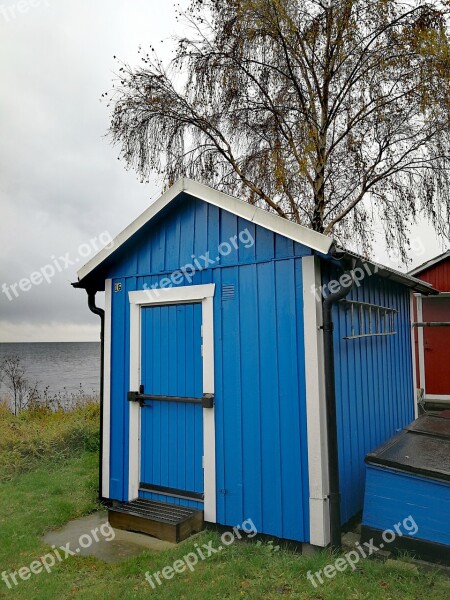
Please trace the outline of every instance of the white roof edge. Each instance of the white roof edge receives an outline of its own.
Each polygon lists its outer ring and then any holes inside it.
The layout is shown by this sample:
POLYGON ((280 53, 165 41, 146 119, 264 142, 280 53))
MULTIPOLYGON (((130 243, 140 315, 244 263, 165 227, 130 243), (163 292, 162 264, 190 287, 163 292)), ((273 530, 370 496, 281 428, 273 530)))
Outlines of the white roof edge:
POLYGON ((114 239, 109 248, 104 248, 99 252, 80 269, 77 274, 79 280, 83 279, 88 275, 146 224, 152 219, 183 191, 208 203, 223 209, 258 225, 306 246, 323 254, 327 254, 333 243, 333 239, 315 231, 287 220, 281 217, 205 185, 185 177, 178 180, 140 215, 120 233, 114 239))
POLYGON ((450 257, 450 249, 442 254, 439 255, 429 260, 408 272, 409 275, 414 276, 437 264, 443 260, 450 257))

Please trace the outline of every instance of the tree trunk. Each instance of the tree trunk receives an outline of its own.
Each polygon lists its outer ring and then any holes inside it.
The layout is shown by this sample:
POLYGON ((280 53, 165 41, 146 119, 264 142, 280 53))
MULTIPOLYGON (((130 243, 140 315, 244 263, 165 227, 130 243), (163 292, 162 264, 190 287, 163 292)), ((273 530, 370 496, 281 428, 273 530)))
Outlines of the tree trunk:
POLYGON ((323 233, 324 229, 325 194, 325 175, 326 153, 326 131, 321 131, 319 135, 319 146, 317 154, 317 160, 315 172, 314 187, 314 199, 315 203, 313 217, 312 228, 316 231, 323 233))

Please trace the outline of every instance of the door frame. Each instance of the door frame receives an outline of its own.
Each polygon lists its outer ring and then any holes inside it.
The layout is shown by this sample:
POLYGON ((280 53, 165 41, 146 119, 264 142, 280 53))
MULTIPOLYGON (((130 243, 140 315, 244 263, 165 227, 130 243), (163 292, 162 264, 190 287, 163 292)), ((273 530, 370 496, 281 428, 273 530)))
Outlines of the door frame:
MULTIPOLYGON (((424 399, 427 402, 432 402, 438 404, 448 404, 450 401, 450 395, 439 395, 427 393, 426 382, 426 366, 425 355, 424 332, 424 328, 419 326, 417 335, 418 343, 419 382, 419 388, 423 389, 424 399)), ((423 321, 423 304, 424 296, 419 293, 415 293, 417 314, 417 321, 421 324, 423 321)), ((439 294, 435 295, 426 296, 426 301, 431 301, 435 299, 443 299, 450 298, 450 293, 444 292, 440 292, 439 294)), ((415 364, 413 368, 417 368, 415 364)))
MULTIPOLYGON (((215 289, 215 284, 205 284, 170 288, 148 289, 129 292, 130 318, 130 390, 138 390, 141 383, 141 307, 175 304, 185 304, 201 302, 202 308, 202 354, 203 376, 203 394, 214 394, 214 335, 213 300, 215 289)), ((215 409, 213 405, 213 408, 203 408, 203 462, 204 484, 204 521, 216 523, 216 463, 215 440, 215 409)), ((140 471, 140 404, 133 402, 129 402, 129 474, 128 497, 129 501, 136 499, 139 493, 140 471)))

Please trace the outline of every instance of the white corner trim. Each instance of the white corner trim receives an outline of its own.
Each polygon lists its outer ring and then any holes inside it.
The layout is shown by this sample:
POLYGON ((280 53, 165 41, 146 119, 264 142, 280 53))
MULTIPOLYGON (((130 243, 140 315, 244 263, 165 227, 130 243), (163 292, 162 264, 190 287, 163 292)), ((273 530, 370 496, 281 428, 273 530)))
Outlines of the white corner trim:
MULTIPOLYGON (((426 394, 425 362, 424 343, 424 331, 421 326, 418 330, 418 346, 419 368, 419 387, 424 390, 424 394, 426 394)), ((419 294, 416 294, 417 320, 419 322, 423 322, 423 296, 419 294)))
POLYGON ((103 433, 102 438, 102 495, 105 499, 110 497, 110 451, 111 403, 111 399, 110 395, 111 385, 111 335, 112 287, 112 280, 108 278, 105 282, 104 342, 103 347, 104 354, 103 359, 103 418, 102 429, 103 433))
POLYGON ((218 191, 210 187, 187 178, 181 178, 154 202, 136 219, 127 227, 106 247, 99 252, 78 271, 78 279, 81 280, 89 274, 147 223, 151 220, 181 193, 185 192, 204 201, 234 214, 258 225, 309 247, 324 254, 328 253, 333 242, 331 238, 303 226, 296 224, 281 217, 224 193, 218 191))
POLYGON ((309 505, 310 509, 310 539, 309 543, 315 546, 326 547, 330 542, 329 489, 329 475, 328 466, 325 385, 323 335, 320 327, 323 322, 321 301, 316 298, 315 291, 321 289, 321 278, 320 259, 314 256, 302 257, 303 289, 305 360, 307 429, 309 487, 310 491, 309 505))
MULTIPOLYGON (((214 393, 214 335, 213 298, 216 284, 206 284, 163 289, 129 292, 130 312, 130 390, 138 390, 141 382, 141 306, 147 306, 180 303, 201 302, 202 306, 203 382, 203 393, 214 393)), ((210 409, 203 408, 203 417, 204 517, 207 522, 216 523, 216 463, 215 440, 215 411, 214 407, 210 409)), ((130 402, 129 453, 129 501, 138 497, 140 477, 140 408, 138 403, 130 402)))
POLYGON ((410 295, 410 323, 411 339, 412 369, 413 377, 414 411, 414 418, 417 419, 419 415, 418 397, 417 388, 418 390, 417 381, 417 369, 416 358, 415 329, 413 326, 415 305, 414 294, 411 290, 410 295))

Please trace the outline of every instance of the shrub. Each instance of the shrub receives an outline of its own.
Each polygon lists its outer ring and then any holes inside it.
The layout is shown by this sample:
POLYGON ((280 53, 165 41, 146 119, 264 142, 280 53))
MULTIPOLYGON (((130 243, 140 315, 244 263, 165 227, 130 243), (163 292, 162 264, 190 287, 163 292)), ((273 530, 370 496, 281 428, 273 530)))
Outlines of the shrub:
POLYGON ((80 401, 71 411, 55 410, 39 404, 29 406, 28 410, 22 412, 17 416, 12 414, 5 403, 0 404, 0 483, 9 480, 17 474, 31 469, 38 463, 44 460, 54 461, 63 460, 85 451, 96 452, 99 448, 99 404, 91 398, 80 401))

